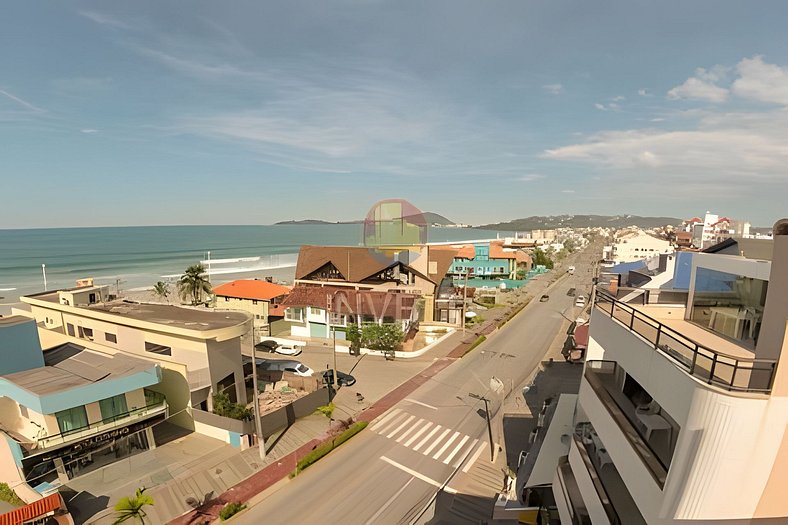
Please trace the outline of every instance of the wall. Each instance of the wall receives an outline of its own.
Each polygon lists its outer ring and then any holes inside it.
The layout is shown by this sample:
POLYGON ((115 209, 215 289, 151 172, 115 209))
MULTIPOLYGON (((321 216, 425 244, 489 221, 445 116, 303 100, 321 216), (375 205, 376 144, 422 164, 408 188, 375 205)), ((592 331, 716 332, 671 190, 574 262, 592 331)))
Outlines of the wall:
POLYGON ((0 348, 3 358, 0 362, 0 375, 3 375, 44 366, 44 362, 35 321, 31 319, 20 319, 19 323, 6 321, 0 325, 0 348))
POLYGON ((318 406, 326 405, 329 401, 329 389, 324 387, 303 397, 288 405, 266 415, 261 417, 261 432, 265 438, 269 437, 281 429, 288 427, 294 423, 296 419, 314 413, 318 406))
POLYGON ((230 374, 234 374, 238 402, 246 405, 246 391, 244 383, 244 376, 241 359, 241 344, 240 337, 222 342, 210 341, 207 344, 207 354, 209 363, 212 386, 214 392, 218 392, 217 383, 230 374))
MULTIPOLYGON (((761 328, 759 334, 756 353, 758 357, 779 359, 784 345, 784 339, 786 332, 786 319, 788 315, 788 232, 782 235, 776 234, 774 238, 772 261, 767 296, 761 328)), ((782 391, 788 393, 788 384, 782 391)))
POLYGON ((254 327, 257 329, 268 325, 268 314, 269 302, 265 300, 256 300, 257 304, 253 304, 253 300, 222 296, 216 296, 215 308, 220 309, 226 309, 244 311, 254 315, 254 327))
POLYGON ((21 462, 21 450, 16 442, 11 437, 7 436, 4 432, 0 431, 0 482, 7 483, 12 489, 17 485, 25 482, 20 470, 21 462))

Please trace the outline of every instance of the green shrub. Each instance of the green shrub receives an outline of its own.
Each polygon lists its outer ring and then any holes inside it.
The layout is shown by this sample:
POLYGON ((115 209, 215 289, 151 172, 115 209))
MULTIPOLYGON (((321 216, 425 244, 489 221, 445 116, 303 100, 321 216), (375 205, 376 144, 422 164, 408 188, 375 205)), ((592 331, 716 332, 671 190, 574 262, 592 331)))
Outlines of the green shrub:
POLYGON ((331 402, 326 405, 318 406, 315 411, 320 413, 328 418, 332 418, 331 417, 335 408, 335 403, 331 402))
POLYGON ((224 506, 221 510, 219 514, 221 521, 226 521, 239 512, 247 508, 247 505, 236 502, 230 502, 224 506))
POLYGON ((7 483, 0 483, 0 500, 4 501, 16 506, 24 506, 25 502, 18 497, 14 490, 9 487, 7 483))
POLYGON ((471 345, 465 353, 467 354, 487 339, 485 335, 480 335, 471 345))
POLYGON ((356 422, 334 439, 321 444, 297 462, 296 469, 293 475, 296 475, 329 453, 334 449, 364 429, 369 424, 363 420, 362 422, 356 422))
POLYGON ((213 413, 221 416, 244 421, 248 421, 253 420, 254 416, 253 410, 248 408, 243 405, 230 401, 229 396, 225 393, 220 393, 213 396, 213 413))

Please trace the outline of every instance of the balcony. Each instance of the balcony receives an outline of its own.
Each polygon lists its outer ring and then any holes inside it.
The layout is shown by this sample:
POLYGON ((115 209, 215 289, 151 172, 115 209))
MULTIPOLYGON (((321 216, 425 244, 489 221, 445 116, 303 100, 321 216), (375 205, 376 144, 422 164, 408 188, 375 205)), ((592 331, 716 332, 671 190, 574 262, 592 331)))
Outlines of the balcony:
POLYGON ((742 346, 711 333, 683 319, 683 307, 678 308, 682 313, 681 317, 659 320, 655 317, 666 311, 664 307, 639 306, 636 310, 632 305, 620 301, 604 291, 597 289, 595 306, 597 311, 613 319, 648 343, 656 351, 662 352, 688 374, 708 384, 731 391, 761 393, 771 392, 777 360, 755 358, 753 353, 742 346))
POLYGON ((33 450, 40 451, 77 441, 125 427, 139 421, 147 419, 167 412, 168 405, 163 395, 152 391, 146 391, 146 406, 117 415, 108 420, 104 420, 78 429, 54 435, 39 438, 33 450))
POLYGON ((592 522, 582 497, 581 492, 566 456, 559 459, 554 486, 554 493, 561 518, 562 523, 566 522, 564 514, 560 511, 562 510, 568 514, 569 522, 572 525, 592 525, 592 522), (555 488, 560 490, 556 493, 555 488))
POLYGON ((645 426, 639 420, 637 407, 623 393, 618 387, 616 377, 620 371, 614 361, 588 361, 584 377, 623 435, 660 488, 664 487, 679 430, 667 425, 660 425, 660 430, 669 430, 667 442, 662 432, 654 432, 654 428, 640 429, 645 426))

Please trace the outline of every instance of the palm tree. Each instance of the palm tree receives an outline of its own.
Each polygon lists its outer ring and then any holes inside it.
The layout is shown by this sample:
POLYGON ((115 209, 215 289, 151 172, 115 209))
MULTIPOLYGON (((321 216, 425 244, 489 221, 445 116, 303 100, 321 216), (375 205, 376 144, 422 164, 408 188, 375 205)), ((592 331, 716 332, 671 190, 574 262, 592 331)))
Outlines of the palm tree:
POLYGON ((138 488, 134 496, 130 497, 123 497, 115 504, 114 508, 117 513, 117 518, 112 525, 118 525, 130 519, 134 520, 139 519, 140 523, 144 525, 146 514, 142 507, 149 505, 154 505, 154 501, 151 496, 144 494, 146 488, 138 488))
POLYGON ((210 294, 212 291, 209 281, 204 276, 205 268, 199 263, 188 267, 178 281, 177 286, 180 297, 185 300, 191 298, 192 305, 196 306, 202 302, 203 293, 210 294))
POLYGON ((169 286, 166 282, 159 281, 153 286, 153 291, 154 295, 155 295, 161 299, 167 299, 167 303, 169 301, 168 297, 170 292, 169 286))

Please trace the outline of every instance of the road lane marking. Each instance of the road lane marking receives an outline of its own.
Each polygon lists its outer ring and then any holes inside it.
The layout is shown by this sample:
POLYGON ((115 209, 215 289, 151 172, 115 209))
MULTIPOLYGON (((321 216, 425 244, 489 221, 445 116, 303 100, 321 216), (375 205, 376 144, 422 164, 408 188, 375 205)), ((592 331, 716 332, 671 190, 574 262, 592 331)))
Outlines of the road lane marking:
POLYGON ((459 443, 449 455, 443 462, 445 464, 449 464, 450 462, 453 458, 470 438, 469 436, 465 435, 461 441, 459 443))
POLYGON ((397 433, 414 419, 415 419, 415 415, 411 415, 395 429, 390 433, 385 436, 389 439, 397 433))
POLYGON ((381 507, 364 525, 369 525, 375 523, 377 519, 395 500, 408 486, 416 478, 412 477, 381 507))
POLYGON ((423 406, 430 409, 434 410, 438 410, 438 407, 433 406, 416 400, 411 398, 406 398, 405 401, 423 406))
POLYGON ((460 435, 460 431, 456 431, 451 437, 438 451, 433 457, 433 459, 438 460, 438 459, 448 448, 456 438, 460 435))
MULTIPOLYGON (((467 456, 468 455, 460 455, 457 461, 451 466, 455 469, 459 467, 467 456)), ((473 441, 468 448, 469 453, 473 450, 476 445, 479 441, 479 439, 477 438, 473 440, 473 441)))
POLYGON ((392 429, 404 419, 407 418, 408 414, 403 412, 391 420, 385 425, 376 430, 376 432, 382 435, 392 429))
POLYGON ((462 472, 467 473, 483 451, 487 444, 485 441, 482 441, 481 444, 474 454, 462 469, 462 472))
POLYGON ((370 428, 372 430, 376 429, 388 420, 401 412, 401 409, 397 408, 391 411, 373 424, 370 428))
POLYGON ((417 452, 418 452, 421 447, 437 432, 438 432, 441 427, 442 429, 441 425, 436 425, 436 427, 420 442, 412 449, 417 452))
POLYGON ((436 448, 446 435, 450 432, 451 432, 451 429, 447 428, 434 442, 423 452, 424 455, 428 455, 434 448, 436 448))
POLYGON ((421 480, 438 488, 443 488, 444 491, 451 494, 456 494, 458 491, 446 485, 444 488, 443 484, 424 475, 384 456, 381 456, 380 459, 405 472, 416 478, 421 480))
POLYGON ((413 431, 417 429, 425 420, 421 417, 417 422, 410 426, 401 436, 396 439, 397 442, 400 443, 413 431))
POLYGON ((406 442, 403 444, 405 447, 409 447, 416 439, 429 429, 429 427, 433 425, 433 422, 429 421, 428 421, 425 426, 424 426, 406 442))

